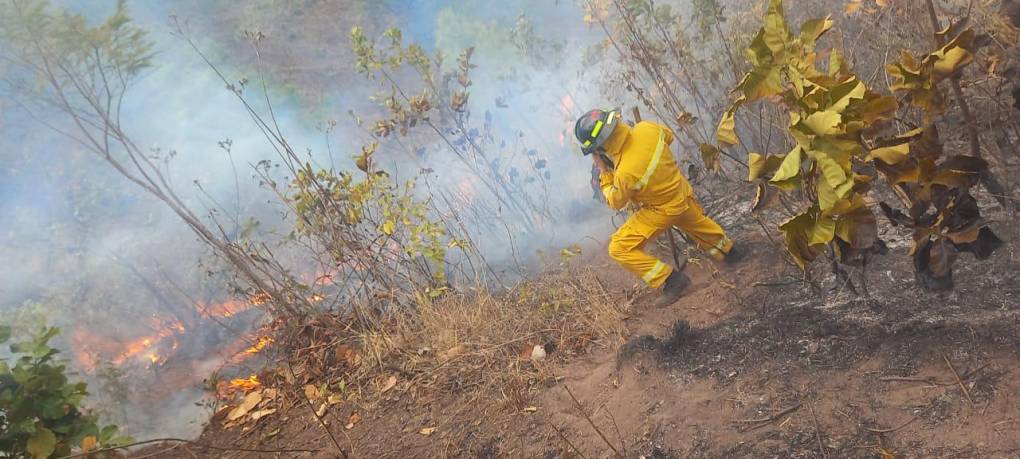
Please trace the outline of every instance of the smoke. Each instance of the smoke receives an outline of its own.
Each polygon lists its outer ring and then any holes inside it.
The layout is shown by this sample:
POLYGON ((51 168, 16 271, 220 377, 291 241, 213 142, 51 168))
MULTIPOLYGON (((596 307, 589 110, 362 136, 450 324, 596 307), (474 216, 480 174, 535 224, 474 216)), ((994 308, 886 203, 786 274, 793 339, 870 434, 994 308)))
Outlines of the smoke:
MULTIPOLYGON (((251 165, 276 155, 240 104, 188 45, 171 34, 166 18, 172 13, 186 21, 202 47, 233 80, 259 81, 251 50, 241 45, 240 30, 222 30, 221 22, 250 28, 273 27, 265 44, 268 55, 302 57, 293 61, 277 60, 265 64, 273 110, 291 144, 319 164, 353 169, 352 157, 368 137, 346 117, 349 110, 372 115, 370 97, 387 88, 353 73, 349 58, 346 22, 366 21, 374 33, 391 24, 403 28, 408 40, 452 57, 468 46, 476 46, 468 121, 503 177, 529 190, 539 216, 524 217, 500 208, 471 174, 453 165, 448 147, 431 140, 407 147, 418 155, 434 186, 476 197, 472 203, 497 213, 475 216, 477 245, 502 275, 512 276, 536 269, 540 250, 550 254, 575 243, 596 251, 611 228, 610 211, 591 198, 590 161, 579 154, 572 133, 573 122, 585 109, 610 104, 582 51, 598 42, 599 35, 583 26, 581 10, 570 1, 522 0, 497 3, 435 0, 396 5, 392 2, 340 2, 341 26, 289 2, 260 2, 249 7, 198 0, 185 2, 130 2, 130 13, 157 44, 153 66, 128 94, 123 112, 128 133, 146 145, 193 209, 223 209, 262 221, 261 234, 269 238, 288 232, 290 221, 266 190, 258 186, 251 165), (338 121, 338 129, 323 130, 329 119, 338 121), (481 140, 487 126, 491 137, 481 140)), ((0 216, 0 271, 0 312, 23 325, 41 320, 64 327, 63 343, 71 353, 104 353, 103 343, 122 345, 156 333, 169 320, 202 322, 195 305, 229 300, 219 268, 176 215, 80 148, 27 115, 13 99, 0 104, 0 216), (84 331, 101 338, 75 343, 72 331, 84 331)), ((140 438, 152 434, 183 436, 195 435, 206 412, 197 404, 203 394, 198 377, 185 381, 150 364, 146 355, 177 350, 177 342, 130 357, 119 385, 90 374, 94 393, 107 402, 126 404, 106 411, 140 438), (180 384, 169 394, 134 383, 180 384), (103 387, 121 388, 132 395, 103 394, 103 387)), ((202 378, 231 356, 191 357, 238 341, 235 333, 215 327, 189 339, 190 354, 180 351, 187 372, 202 378)), ((384 168, 405 179, 419 171, 394 142, 383 146, 384 168)), ((61 3, 96 22, 114 10, 114 0, 61 3)), ((45 122, 67 128, 66 121, 55 114, 43 114, 45 122)), ((249 83, 248 95, 259 101, 261 89, 249 83)), ((219 214, 220 221, 232 222, 233 215, 219 214)), ((239 322, 250 327, 258 317, 239 322)))

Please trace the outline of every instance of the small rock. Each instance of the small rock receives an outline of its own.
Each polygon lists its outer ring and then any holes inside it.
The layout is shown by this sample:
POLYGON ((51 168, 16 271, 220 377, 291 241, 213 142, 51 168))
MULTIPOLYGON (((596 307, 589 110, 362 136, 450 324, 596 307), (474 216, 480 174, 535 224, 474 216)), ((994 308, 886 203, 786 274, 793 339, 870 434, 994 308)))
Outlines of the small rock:
POLYGON ((541 345, 535 345, 532 350, 530 358, 533 361, 540 361, 546 358, 547 354, 543 346, 541 345))

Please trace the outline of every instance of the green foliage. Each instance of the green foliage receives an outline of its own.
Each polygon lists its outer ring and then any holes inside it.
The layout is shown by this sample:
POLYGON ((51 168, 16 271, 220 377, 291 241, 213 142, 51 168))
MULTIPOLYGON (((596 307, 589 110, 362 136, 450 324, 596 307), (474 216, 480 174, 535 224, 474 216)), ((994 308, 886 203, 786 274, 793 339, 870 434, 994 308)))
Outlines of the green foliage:
POLYGON ((313 171, 310 166, 303 168, 291 183, 287 197, 296 213, 297 220, 295 230, 297 234, 325 241, 334 264, 362 269, 379 269, 385 274, 385 266, 415 263, 416 257, 421 256, 431 263, 423 270, 431 273, 432 280, 441 284, 445 279, 443 268, 447 248, 456 246, 459 242, 448 238, 442 225, 429 217, 427 203, 414 197, 415 181, 411 180, 401 185, 394 184, 387 174, 374 170, 370 160, 372 149, 364 151, 358 163, 364 174, 336 173, 326 170, 313 171))
MULTIPOLYGON (((790 152, 780 155, 749 153, 749 180, 760 183, 753 210, 763 208, 765 185, 787 192, 798 190, 807 200, 807 207, 780 225, 789 253, 803 270, 828 244, 844 263, 862 262, 868 254, 885 250, 877 237, 876 219, 866 199, 873 177, 855 170, 854 166, 873 165, 910 207, 909 217, 882 203, 883 212, 895 223, 914 228, 915 245, 912 251, 918 276, 924 286, 937 289, 951 286, 951 265, 956 250, 969 251, 983 259, 1000 243, 985 223, 968 191, 988 165, 979 158, 956 155, 937 165, 942 150, 934 124, 893 138, 868 140, 867 134, 895 116, 898 104, 894 96, 877 94, 849 70, 838 48, 831 50, 824 68, 817 59, 816 43, 832 25, 830 17, 806 21, 795 36, 785 20, 782 0, 771 0, 760 30, 745 53, 753 68, 736 87, 737 99, 720 120, 716 137, 721 144, 737 145, 740 141, 735 131, 734 113, 744 105, 764 100, 786 109, 790 120, 787 131, 796 144, 790 152)), ((906 91, 913 105, 924 110, 926 119, 943 112, 939 82, 953 75, 973 60, 974 32, 957 24, 939 33, 948 44, 918 60, 904 50, 902 61, 888 66, 889 73, 895 78, 891 90, 906 91)))
POLYGON ((18 55, 18 62, 28 62, 47 67, 34 73, 41 78, 59 68, 69 79, 36 86, 40 88, 54 84, 67 87, 89 85, 99 98, 113 96, 125 90, 132 78, 151 65, 152 46, 144 30, 132 24, 124 0, 119 0, 113 15, 93 28, 84 16, 70 14, 55 9, 45 0, 6 2, 0 9, 0 36, 12 52, 18 55))
MULTIPOLYGON (((81 405, 87 394, 86 383, 69 383, 65 366, 56 361, 57 352, 48 342, 60 332, 57 328, 43 328, 40 332, 27 341, 11 344, 10 349, 16 359, 13 367, 6 359, 0 361, 0 449, 8 454, 3 457, 26 458, 43 458, 69 455, 75 447, 86 450, 128 443, 131 439, 117 435, 117 426, 100 426, 95 416, 82 410, 81 405)), ((9 327, 0 326, 0 343, 5 343, 12 333, 9 327)))

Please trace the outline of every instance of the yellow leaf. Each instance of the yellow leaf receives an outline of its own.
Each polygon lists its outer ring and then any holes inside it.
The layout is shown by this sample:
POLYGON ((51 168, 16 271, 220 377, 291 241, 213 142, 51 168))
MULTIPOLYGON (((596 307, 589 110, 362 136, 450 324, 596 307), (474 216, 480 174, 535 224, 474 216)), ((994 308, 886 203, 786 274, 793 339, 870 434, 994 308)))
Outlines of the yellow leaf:
POLYGON ((809 244, 813 245, 818 244, 825 244, 831 241, 835 235, 836 223, 833 219, 823 215, 819 215, 815 221, 814 225, 812 228, 809 239, 809 244))
POLYGON ((384 234, 388 235, 392 235, 395 229, 395 224, 392 220, 388 220, 383 223, 381 230, 384 234))
POLYGON ((83 453, 89 452, 96 447, 97 443, 97 438, 94 436, 87 436, 82 439, 81 444, 81 449, 83 453))
POLYGON ((806 21, 801 27, 800 38, 803 44, 813 50, 817 39, 832 27, 833 23, 830 15, 823 18, 806 21))
POLYGON ((782 163, 770 181, 773 183, 779 182, 793 178, 799 175, 801 165, 803 148, 798 145, 785 157, 782 163))
POLYGON ((735 119, 734 117, 736 108, 735 106, 728 110, 724 113, 723 117, 720 121, 718 126, 716 135, 718 143, 724 143, 730 145, 737 145, 739 140, 735 132, 735 119))
POLYGON ((839 125, 842 118, 840 114, 831 110, 824 110, 813 113, 801 122, 814 133, 818 135, 831 135, 839 133, 839 125))
POLYGON ((708 170, 718 171, 720 167, 719 159, 721 152, 716 146, 704 143, 702 143, 699 147, 703 162, 708 170))
POLYGON ((765 156, 754 152, 748 154, 748 181, 752 181, 761 176, 765 166, 765 156))
POLYGON ((894 165, 903 161, 908 155, 910 151, 910 143, 903 143, 896 145, 882 147, 871 150, 867 157, 868 160, 880 159, 887 164, 894 165))
POLYGON ((425 427, 427 428, 423 428, 420 430, 420 434, 424 436, 429 436, 434 433, 437 429, 437 427, 425 427))

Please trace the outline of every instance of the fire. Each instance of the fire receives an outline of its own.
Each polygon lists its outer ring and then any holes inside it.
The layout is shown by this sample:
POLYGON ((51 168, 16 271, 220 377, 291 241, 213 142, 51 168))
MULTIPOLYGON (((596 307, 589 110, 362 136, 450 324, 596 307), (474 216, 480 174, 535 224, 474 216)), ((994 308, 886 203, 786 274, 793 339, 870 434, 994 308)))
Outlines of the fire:
POLYGON ((572 115, 575 108, 575 103, 570 94, 565 94, 561 99, 560 103, 560 107, 564 114, 568 116, 568 117, 572 115))
POLYGON ((242 390, 246 392, 250 392, 255 390, 262 386, 262 384, 258 379, 257 375, 252 375, 247 378, 234 379, 229 382, 227 386, 229 389, 238 390, 242 390))
POLYGON ((262 336, 255 344, 248 348, 241 353, 247 355, 252 355, 256 354, 260 352, 269 345, 275 341, 271 337, 267 336, 262 336))

